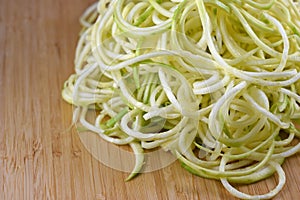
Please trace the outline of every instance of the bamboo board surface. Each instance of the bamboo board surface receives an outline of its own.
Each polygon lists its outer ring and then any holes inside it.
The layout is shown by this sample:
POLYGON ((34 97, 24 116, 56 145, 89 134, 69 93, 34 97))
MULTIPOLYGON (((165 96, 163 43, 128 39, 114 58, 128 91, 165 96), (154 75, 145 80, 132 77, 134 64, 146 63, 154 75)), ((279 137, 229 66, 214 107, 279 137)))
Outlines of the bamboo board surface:
MULTIPOLYGON (((72 117, 72 106, 63 101, 60 94, 63 83, 73 71, 73 63, 75 48, 80 28, 78 19, 81 14, 94 0, 18 0, 12 1, 0 0, 0 196, 0 200, 29 199, 77 199, 81 200, 100 199, 197 199, 205 200, 216 199, 235 199, 224 189, 219 181, 204 179, 193 175, 182 168, 178 162, 174 162, 162 169, 140 175, 131 181, 123 182, 129 173, 113 169, 94 158, 84 146, 78 134, 74 129, 68 130, 72 117)), ((287 178, 287 183, 279 195, 273 199, 281 200, 298 199, 300 195, 300 154, 288 159, 283 165, 287 178)), ((275 187, 276 176, 254 185, 237 187, 242 191, 250 193, 263 193, 275 187)))

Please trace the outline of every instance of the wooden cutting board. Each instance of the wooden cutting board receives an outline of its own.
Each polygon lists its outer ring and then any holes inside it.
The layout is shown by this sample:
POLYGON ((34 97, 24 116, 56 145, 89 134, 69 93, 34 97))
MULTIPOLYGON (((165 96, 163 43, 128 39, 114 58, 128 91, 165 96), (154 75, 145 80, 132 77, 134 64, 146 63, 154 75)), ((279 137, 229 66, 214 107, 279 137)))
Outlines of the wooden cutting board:
MULTIPOLYGON (((173 162, 162 169, 140 175, 132 181, 123 182, 129 173, 113 169, 94 158, 84 146, 77 132, 72 129, 68 129, 72 118, 72 107, 63 101, 60 94, 63 83, 73 71, 73 63, 75 48, 80 28, 78 19, 81 14, 94 0, 16 0, 12 1, 0 0, 0 196, 0 200, 27 199, 77 199, 81 200, 100 199, 201 199, 235 199, 222 186, 220 182, 201 178, 193 175, 182 168, 178 162, 173 162)), ((283 190, 275 199, 297 199, 300 195, 300 154, 288 159, 283 166, 286 173, 287 182, 283 190)), ((263 193, 275 186, 276 176, 256 184, 237 187, 242 191, 252 193, 263 193)))

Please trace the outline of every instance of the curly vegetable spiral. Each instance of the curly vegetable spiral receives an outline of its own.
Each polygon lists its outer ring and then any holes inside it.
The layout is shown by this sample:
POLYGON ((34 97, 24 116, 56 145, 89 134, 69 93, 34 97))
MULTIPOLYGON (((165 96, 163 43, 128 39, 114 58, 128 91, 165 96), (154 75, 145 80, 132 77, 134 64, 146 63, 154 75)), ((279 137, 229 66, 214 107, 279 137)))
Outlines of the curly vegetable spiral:
POLYGON ((285 175, 281 165, 286 158, 300 151, 298 140, 300 133, 293 124, 300 118, 300 1, 282 0, 232 0, 101 0, 87 9, 80 20, 83 27, 76 51, 75 64, 75 72, 65 83, 62 93, 63 98, 77 107, 74 113, 74 123, 77 119, 85 128, 98 134, 105 140, 120 145, 129 144, 136 155, 136 164, 128 179, 134 177, 141 169, 144 162, 143 150, 160 147, 173 153, 186 169, 199 176, 220 180, 225 188, 236 197, 247 199, 265 199, 273 197, 281 190, 285 182, 285 175), (266 195, 249 195, 236 190, 230 183, 252 183, 266 178, 277 171, 279 179, 278 185, 266 195), (89 122, 86 118, 88 109, 100 110, 94 123, 89 122))

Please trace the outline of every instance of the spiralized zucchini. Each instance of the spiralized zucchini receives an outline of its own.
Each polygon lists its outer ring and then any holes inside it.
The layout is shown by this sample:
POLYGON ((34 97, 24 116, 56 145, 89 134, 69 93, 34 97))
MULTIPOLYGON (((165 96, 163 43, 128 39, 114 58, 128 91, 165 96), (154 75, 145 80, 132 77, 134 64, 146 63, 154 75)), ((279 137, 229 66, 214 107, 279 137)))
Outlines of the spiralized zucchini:
POLYGON ((244 199, 270 199, 284 187, 285 175, 281 165, 286 157, 292 156, 300 150, 299 137, 300 133, 294 125, 300 117, 300 1, 282 0, 196 0, 100 0, 86 10, 80 20, 83 27, 78 43, 75 58, 75 72, 65 83, 62 93, 64 99, 75 106, 73 122, 79 121, 83 127, 98 134, 105 140, 118 145, 130 145, 136 156, 136 164, 128 180, 134 177, 142 168, 144 161, 143 151, 147 149, 162 148, 173 153, 187 170, 199 176, 220 180, 223 185, 232 195, 244 199), (236 190, 230 183, 249 184, 266 178, 278 172, 278 185, 267 194, 249 195, 236 190), (97 109, 98 113, 94 124, 86 120, 89 109, 97 109))

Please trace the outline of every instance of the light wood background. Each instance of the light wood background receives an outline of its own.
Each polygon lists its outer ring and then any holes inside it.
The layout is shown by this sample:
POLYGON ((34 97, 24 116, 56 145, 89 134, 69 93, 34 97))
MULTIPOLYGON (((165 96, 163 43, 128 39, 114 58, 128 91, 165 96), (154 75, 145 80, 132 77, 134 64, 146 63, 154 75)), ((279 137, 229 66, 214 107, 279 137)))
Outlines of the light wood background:
MULTIPOLYGON (((160 170, 143 174, 129 182, 123 182, 128 174, 107 167, 95 159, 84 147, 76 131, 68 131, 72 116, 72 106, 64 102, 60 95, 63 83, 73 71, 73 63, 75 48, 80 28, 78 18, 87 6, 91 4, 94 0, 0 0, 0 196, 0 200, 41 199, 76 199, 80 200, 103 199, 199 199, 207 200, 214 199, 235 199, 222 186, 220 182, 197 177, 187 172, 176 162, 160 170)), ((300 154, 288 159, 283 166, 287 176, 287 182, 283 190, 275 199, 279 200, 283 199, 287 200, 300 198, 300 154)), ((265 192, 275 186, 276 176, 257 184, 249 186, 238 186, 242 191, 253 193, 265 192)))

